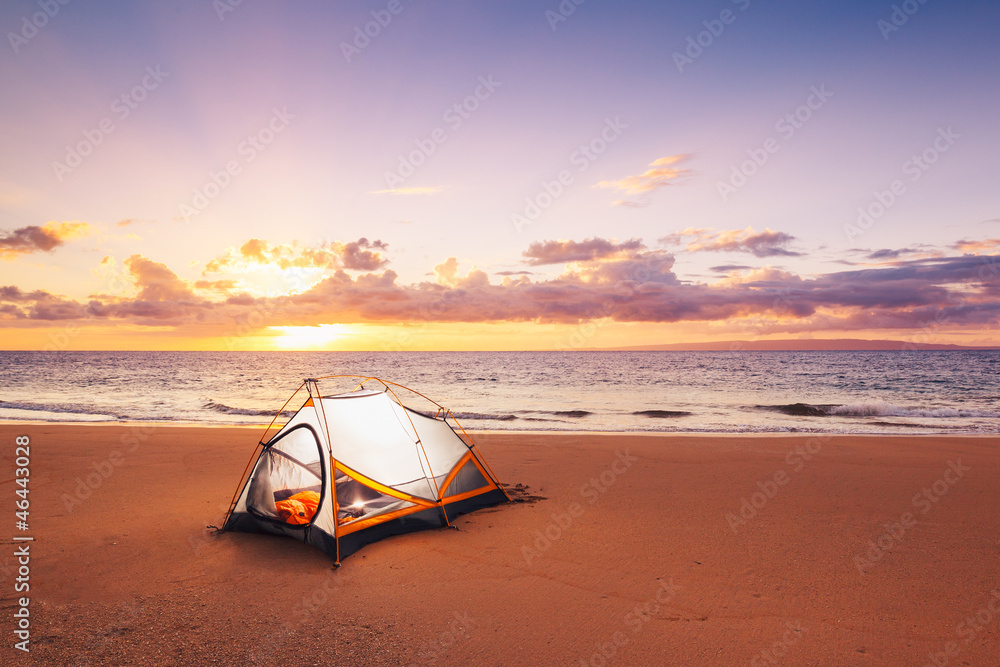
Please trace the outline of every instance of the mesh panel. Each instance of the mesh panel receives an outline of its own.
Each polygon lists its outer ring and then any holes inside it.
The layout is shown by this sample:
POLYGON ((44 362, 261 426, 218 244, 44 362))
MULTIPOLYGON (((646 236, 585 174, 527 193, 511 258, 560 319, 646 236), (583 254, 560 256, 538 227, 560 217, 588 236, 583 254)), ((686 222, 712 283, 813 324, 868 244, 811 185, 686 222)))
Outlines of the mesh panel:
MULTIPOLYGON (((422 478, 409 483, 394 485, 392 488, 410 495, 416 496, 431 501, 436 501, 436 496, 430 481, 426 478, 422 478)), ((438 483, 443 482, 443 478, 438 478, 438 483)))
POLYGON ((454 467, 468 451, 468 447, 444 420, 432 418, 409 409, 406 410, 416 427, 428 459, 435 475, 450 472, 454 467))
POLYGON ((462 467, 453 479, 445 493, 445 497, 452 496, 471 491, 487 486, 489 483, 472 460, 468 460, 462 467))
POLYGON ((272 517, 277 517, 277 511, 274 503, 275 499, 270 481, 270 465, 271 457, 265 454, 259 457, 258 462, 252 474, 251 480, 248 491, 247 502, 248 507, 272 517))
POLYGON ((286 501, 294 495, 307 491, 322 493, 322 469, 319 446, 313 431, 305 426, 287 432, 269 446, 262 454, 255 469, 248 495, 248 507, 271 518, 281 519, 275 501, 286 501))
POLYGON ((354 479, 338 471, 335 478, 336 482, 338 510, 337 522, 342 525, 363 518, 369 518, 401 509, 414 506, 414 503, 381 493, 354 479))

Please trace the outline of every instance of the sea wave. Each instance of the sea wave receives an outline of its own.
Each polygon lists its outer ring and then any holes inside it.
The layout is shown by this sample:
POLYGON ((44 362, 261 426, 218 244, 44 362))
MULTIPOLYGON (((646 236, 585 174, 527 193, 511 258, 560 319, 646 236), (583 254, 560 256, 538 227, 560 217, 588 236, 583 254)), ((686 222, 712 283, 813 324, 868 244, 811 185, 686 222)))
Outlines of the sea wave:
POLYGON ((644 410, 640 411, 631 412, 632 415, 663 419, 664 418, 673 418, 687 416, 689 416, 693 413, 686 411, 656 410, 644 410))
POLYGON ((66 414, 100 416, 112 419, 128 419, 127 415, 99 409, 87 405, 68 403, 38 403, 14 401, 0 401, 0 409, 6 409, 66 414))
POLYGON ((992 411, 951 408, 905 407, 882 401, 875 401, 847 404, 814 404, 801 403, 754 406, 758 409, 767 410, 793 416, 805 416, 880 417, 948 418, 997 418, 1000 413, 992 411))
MULTIPOLYGON (((270 410, 247 408, 238 408, 230 406, 210 400, 203 403, 203 409, 229 415, 248 416, 275 416, 275 410, 270 410)), ((286 410, 279 415, 285 417, 290 417, 295 414, 295 411, 286 410)))
POLYGON ((493 414, 474 412, 458 412, 453 414, 457 420, 485 420, 508 421, 513 421, 518 419, 518 417, 512 414, 493 414))

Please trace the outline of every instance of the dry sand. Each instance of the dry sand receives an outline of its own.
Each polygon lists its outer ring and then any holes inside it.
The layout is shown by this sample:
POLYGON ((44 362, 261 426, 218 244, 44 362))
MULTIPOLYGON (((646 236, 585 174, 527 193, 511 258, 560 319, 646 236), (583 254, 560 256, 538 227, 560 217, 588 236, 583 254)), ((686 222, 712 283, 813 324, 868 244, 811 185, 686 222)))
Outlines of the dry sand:
POLYGON ((384 664, 903 665, 943 664, 997 665, 1000 656, 1000 566, 1000 439, 966 437, 717 437, 494 433, 477 435, 481 450, 501 479, 545 500, 500 506, 458 518, 458 530, 441 529, 392 538, 364 548, 335 570, 325 554, 288 538, 236 533, 210 534, 204 526, 220 522, 259 430, 211 428, 37 425, 0 425, 1 489, 10 535, 14 530, 14 436, 31 437, 31 653, 13 650, 16 566, 11 541, 0 556, 1 664, 255 665, 384 664), (87 486, 88 474, 113 470, 94 490, 87 486))

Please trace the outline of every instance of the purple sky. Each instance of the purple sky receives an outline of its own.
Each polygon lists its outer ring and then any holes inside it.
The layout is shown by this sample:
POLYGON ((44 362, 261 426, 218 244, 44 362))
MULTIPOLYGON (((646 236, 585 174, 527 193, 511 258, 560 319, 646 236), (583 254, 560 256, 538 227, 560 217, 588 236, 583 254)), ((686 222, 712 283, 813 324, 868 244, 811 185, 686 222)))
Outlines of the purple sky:
MULTIPOLYGON (((714 3, 488 2, 239 3, 14 2, 0 7, 2 98, 0 109, 0 284, 19 290, 0 298, 0 317, 13 346, 26 346, 26 331, 66 321, 93 328, 91 346, 114 324, 156 347, 156 336, 217 337, 228 312, 211 331, 186 330, 195 311, 168 307, 169 298, 220 305, 233 297, 276 298, 322 289, 332 305, 348 297, 334 278, 338 268, 351 280, 391 271, 401 298, 426 283, 460 292, 474 267, 516 312, 472 313, 479 300, 460 306, 468 322, 538 323, 542 347, 558 343, 544 323, 555 311, 557 326, 593 319, 597 311, 577 312, 566 294, 555 308, 539 291, 557 292, 573 281, 636 280, 615 263, 655 260, 680 293, 631 304, 642 316, 641 344, 671 337, 742 337, 721 324, 735 317, 764 318, 759 335, 869 335, 926 327, 927 310, 974 304, 936 331, 951 341, 995 341, 995 286, 940 276, 944 264, 970 252, 992 267, 1000 235, 998 90, 997 4, 984 2, 871 3, 722 1, 714 3), (893 285, 912 298, 881 304, 878 285, 854 304, 817 292, 864 269, 909 270, 917 262, 929 281, 893 285), (807 280, 798 311, 761 310, 759 291, 790 289, 807 280), (611 254, 540 261, 533 253, 572 243, 617 247, 611 254), (141 320, 126 302, 164 305, 167 319, 141 320), (502 292, 501 280, 523 274, 533 293, 502 292), (45 303, 77 304, 57 316, 45 303), (716 302, 745 305, 711 313, 716 302), (239 251, 256 238, 256 255, 239 251), (675 305, 697 303, 678 315, 675 305)), ((406 307, 389 313, 354 303, 269 317, 266 325, 437 322, 406 307)), ((605 342, 619 345, 630 333, 613 325, 605 342)), ((575 295, 591 304, 603 298, 600 289, 575 295)))

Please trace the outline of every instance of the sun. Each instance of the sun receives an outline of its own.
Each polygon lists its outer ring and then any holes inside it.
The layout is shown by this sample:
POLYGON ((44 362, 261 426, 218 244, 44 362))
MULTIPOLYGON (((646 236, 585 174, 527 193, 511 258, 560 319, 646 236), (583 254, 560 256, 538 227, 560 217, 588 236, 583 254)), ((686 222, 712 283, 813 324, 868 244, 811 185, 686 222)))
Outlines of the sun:
POLYGON ((275 347, 287 350, 320 350, 329 349, 330 345, 344 336, 353 333, 343 324, 320 324, 313 326, 272 326, 268 328, 281 334, 274 337, 273 343, 275 347))

